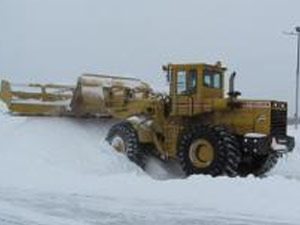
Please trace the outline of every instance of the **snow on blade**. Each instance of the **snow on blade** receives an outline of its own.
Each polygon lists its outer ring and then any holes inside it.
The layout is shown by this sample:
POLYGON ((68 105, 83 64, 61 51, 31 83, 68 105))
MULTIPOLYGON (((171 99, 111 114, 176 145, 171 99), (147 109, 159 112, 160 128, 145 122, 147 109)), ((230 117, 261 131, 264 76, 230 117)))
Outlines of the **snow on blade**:
POLYGON ((266 135, 261 133, 247 133, 245 136, 245 137, 250 138, 261 138, 266 137, 266 135))

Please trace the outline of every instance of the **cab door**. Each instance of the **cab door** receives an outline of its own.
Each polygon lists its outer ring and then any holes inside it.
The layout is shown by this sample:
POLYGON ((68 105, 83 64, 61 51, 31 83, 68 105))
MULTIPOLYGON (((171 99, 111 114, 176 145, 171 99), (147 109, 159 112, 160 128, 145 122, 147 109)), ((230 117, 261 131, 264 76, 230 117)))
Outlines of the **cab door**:
POLYGON ((171 87, 173 90, 171 94, 172 98, 172 115, 185 116, 190 116, 194 114, 194 99, 197 92, 197 72, 198 74, 197 68, 185 67, 181 66, 183 67, 178 67, 175 69, 173 71, 172 81, 173 85, 171 87))

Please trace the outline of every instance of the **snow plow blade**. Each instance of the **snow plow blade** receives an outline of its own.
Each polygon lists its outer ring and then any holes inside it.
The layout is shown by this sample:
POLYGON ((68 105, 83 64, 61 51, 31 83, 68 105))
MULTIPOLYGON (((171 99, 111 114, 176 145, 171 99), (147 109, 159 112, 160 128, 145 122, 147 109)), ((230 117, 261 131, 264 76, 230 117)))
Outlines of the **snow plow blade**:
POLYGON ((3 79, 1 85, 0 97, 7 106, 9 110, 12 114, 28 116, 65 116, 88 117, 112 117, 120 115, 123 116, 130 115, 138 109, 142 107, 143 100, 148 98, 150 92, 152 91, 146 83, 134 78, 119 77, 104 75, 88 74, 84 74, 78 78, 77 86, 49 84, 30 84, 26 85, 22 84, 13 84, 3 79), (123 114, 119 112, 124 112, 123 114))
POLYGON ((13 84, 6 80, 2 80, 1 85, 0 97, 7 106, 9 110, 12 114, 31 116, 61 116, 71 114, 69 107, 71 100, 73 96, 74 86, 65 85, 47 84, 44 85, 40 84, 13 84))

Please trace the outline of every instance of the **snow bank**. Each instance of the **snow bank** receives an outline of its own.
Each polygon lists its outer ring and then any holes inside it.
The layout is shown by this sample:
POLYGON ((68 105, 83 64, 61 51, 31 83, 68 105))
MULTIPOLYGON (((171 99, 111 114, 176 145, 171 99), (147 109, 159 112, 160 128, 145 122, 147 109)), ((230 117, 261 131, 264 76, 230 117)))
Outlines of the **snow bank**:
POLYGON ((57 179, 63 180, 67 177, 77 176, 78 174, 83 176, 88 175, 104 176, 119 173, 125 173, 136 172, 139 170, 122 155, 114 153, 107 144, 101 140, 105 135, 106 131, 109 126, 110 122, 104 121, 100 122, 85 120, 75 121, 71 119, 51 118, 18 118, 11 121, 9 117, 2 118, 1 124, 6 123, 10 123, 4 130, 1 129, 1 137, 5 137, 1 142, 0 175, 5 184, 12 183, 33 183, 35 186, 37 182, 52 182, 57 179))
MULTIPOLYGON (((85 119, 81 120, 77 120, 64 118, 48 118, 44 117, 38 118, 14 117, 1 113, 0 118, 1 129, 0 127, 1 146, 0 153, 0 176, 1 184, 5 186, 28 187, 45 187, 62 186, 70 184, 80 185, 81 179, 86 176, 103 176, 121 173, 141 173, 139 169, 127 160, 123 155, 115 153, 102 139, 106 136, 106 132, 113 122, 104 120, 98 121, 85 119)), ((6 110, 2 104, 1 111, 6 110)))
MULTIPOLYGON (((112 201, 105 205, 90 203, 94 208, 95 212, 101 208, 107 210, 120 210, 128 207, 145 216, 150 210, 160 215, 170 214, 170 212, 176 212, 175 217, 180 217, 184 211, 187 218, 219 217, 240 218, 255 218, 264 221, 273 221, 297 224, 300 219, 300 168, 299 148, 293 153, 282 160, 268 178, 262 179, 252 177, 231 179, 226 177, 214 178, 207 176, 192 176, 187 179, 181 179, 176 165, 165 165, 155 159, 150 159, 147 168, 148 172, 154 179, 146 174, 129 161, 122 155, 115 152, 105 143, 104 138, 108 129, 115 121, 65 118, 38 118, 12 117, 6 114, 0 114, 0 135, 1 139, 0 160, 0 195, 10 196, 9 201, 0 196, 0 211, 6 209, 11 211, 14 207, 4 205, 16 200, 20 192, 20 199, 27 198, 27 201, 39 201, 33 204, 41 204, 42 198, 37 199, 33 196, 46 195, 54 195, 56 199, 62 198, 63 194, 69 200, 81 196, 79 202, 85 201, 87 195, 102 202, 113 198, 118 204, 114 205, 112 201), (170 171, 176 171, 173 175, 170 171)), ((55 206, 47 207, 46 212, 55 206)), ((0 110, 5 112, 5 108, 1 106, 0 110)))
POLYGON ((4 115, 7 111, 7 108, 5 104, 0 100, 0 118, 3 118, 4 117, 3 113, 4 115))

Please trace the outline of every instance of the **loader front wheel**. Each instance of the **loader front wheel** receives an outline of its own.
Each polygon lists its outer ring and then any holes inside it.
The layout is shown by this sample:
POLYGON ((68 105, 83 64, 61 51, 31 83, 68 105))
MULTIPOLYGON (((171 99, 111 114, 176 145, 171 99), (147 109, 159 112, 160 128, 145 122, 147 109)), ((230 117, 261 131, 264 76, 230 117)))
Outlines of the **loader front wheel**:
POLYGON ((145 155, 139 141, 137 133, 133 127, 129 122, 125 121, 117 124, 112 127, 109 132, 106 138, 108 142, 115 150, 124 154, 133 162, 139 166, 143 169, 144 169, 145 165, 145 155))
POLYGON ((241 158, 238 141, 235 136, 231 134, 226 128, 219 126, 201 126, 197 125, 197 126, 187 128, 182 133, 179 139, 177 155, 182 168, 186 175, 197 174, 207 174, 213 176, 227 175, 228 176, 233 177, 238 175, 237 171, 241 158))

